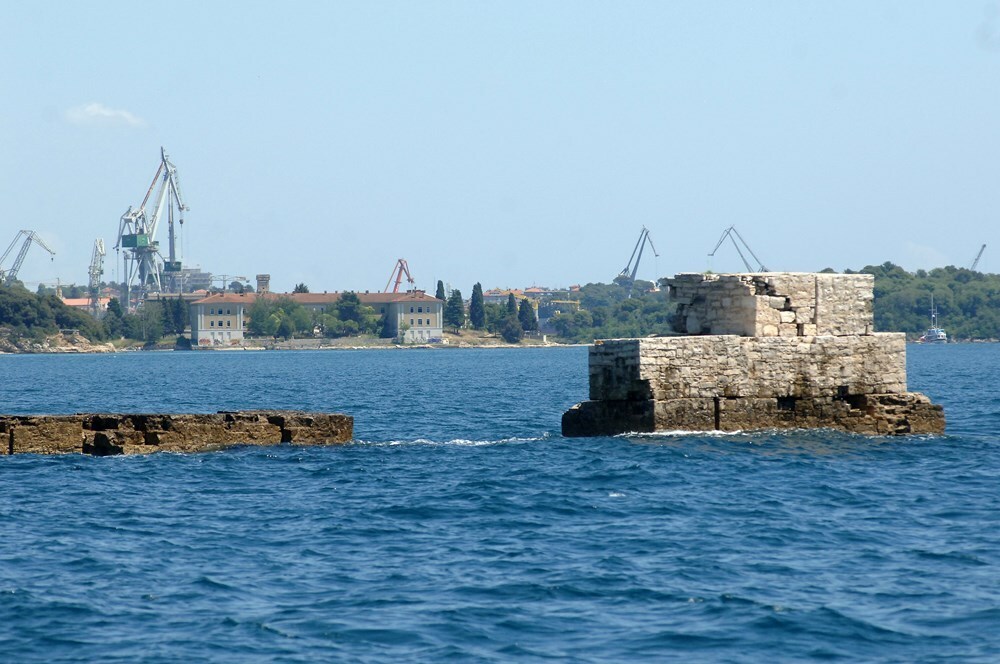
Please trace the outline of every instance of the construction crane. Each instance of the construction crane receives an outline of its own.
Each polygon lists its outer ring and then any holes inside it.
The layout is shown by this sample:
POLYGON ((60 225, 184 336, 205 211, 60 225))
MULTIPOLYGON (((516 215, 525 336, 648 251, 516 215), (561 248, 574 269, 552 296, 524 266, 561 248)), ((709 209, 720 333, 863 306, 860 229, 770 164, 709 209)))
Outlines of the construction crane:
POLYGON ((131 207, 122 215, 115 250, 125 249, 123 256, 125 301, 129 311, 134 311, 150 291, 162 291, 163 272, 169 275, 171 289, 176 289, 176 275, 182 269, 176 253, 175 218, 179 225, 184 225, 183 213, 189 209, 184 203, 180 191, 177 170, 161 146, 161 162, 142 202, 138 208, 131 207), (165 215, 168 223, 168 258, 164 260, 155 237, 160 221, 165 215), (159 187, 154 198, 153 192, 159 182, 159 187))
POLYGON ((660 257, 653 244, 649 230, 643 226, 636 244, 631 255, 627 265, 621 271, 614 281, 625 286, 627 290, 626 298, 630 299, 637 272, 645 245, 648 243, 655 257, 660 257))
POLYGON ((767 272, 768 270, 752 250, 733 225, 723 231, 722 235, 712 251, 707 255, 710 257, 714 256, 716 252, 727 238, 729 238, 743 262, 748 272, 767 272), (759 267, 755 270, 751 265, 744 254, 744 249, 757 263, 759 267))
POLYGON ((8 285, 15 281, 28 250, 33 242, 51 254, 54 261, 55 252, 45 244, 35 231, 29 230, 20 230, 15 236, 13 240, 6 250, 0 258, 0 283, 8 285), (8 256, 23 237, 23 242, 10 269, 4 270, 2 267, 8 256))
POLYGON ((398 293, 405 273, 406 281, 412 286, 415 283, 409 271, 407 262, 404 258, 399 258, 396 263, 391 274, 384 291, 386 293, 398 293))
POLYGON ((210 283, 213 284, 217 281, 221 283, 221 290, 224 292, 229 290, 232 283, 239 283, 241 286, 245 283, 250 283, 246 276, 238 276, 223 274, 219 275, 213 275, 210 280, 210 283))
POLYGON ((90 312, 96 319, 99 315, 100 311, 99 303, 100 285, 101 277, 103 273, 103 261, 106 254, 105 247, 103 239, 99 238, 95 240, 90 264, 88 272, 89 277, 88 288, 89 303, 88 306, 90 312))
POLYGON ((976 271, 977 268, 984 251, 987 245, 983 244, 977 254, 970 268, 970 271, 976 271))

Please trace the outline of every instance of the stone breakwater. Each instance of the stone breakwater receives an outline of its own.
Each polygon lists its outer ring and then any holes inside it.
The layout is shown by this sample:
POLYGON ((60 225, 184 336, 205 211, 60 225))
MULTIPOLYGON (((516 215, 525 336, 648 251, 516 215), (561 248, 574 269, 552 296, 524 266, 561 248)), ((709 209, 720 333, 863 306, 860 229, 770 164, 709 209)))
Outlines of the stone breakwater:
POLYGON ((214 414, 91 414, 61 415, 0 415, 0 454, 34 453, 39 454, 83 453, 99 456, 126 454, 144 454, 158 451, 185 452, 213 451, 236 445, 252 445, 265 446, 287 443, 299 445, 323 445, 349 442, 353 436, 353 418, 343 414, 310 413, 295 411, 221 411, 214 414))
POLYGON ((945 425, 943 410, 921 394, 907 392, 905 336, 900 334, 872 332, 872 275, 770 273, 726 275, 683 275, 663 281, 677 306, 674 329, 685 336, 597 341, 589 351, 589 400, 566 411, 561 425, 565 436, 587 436, 671 430, 721 430, 831 427, 864 434, 943 433, 945 425))

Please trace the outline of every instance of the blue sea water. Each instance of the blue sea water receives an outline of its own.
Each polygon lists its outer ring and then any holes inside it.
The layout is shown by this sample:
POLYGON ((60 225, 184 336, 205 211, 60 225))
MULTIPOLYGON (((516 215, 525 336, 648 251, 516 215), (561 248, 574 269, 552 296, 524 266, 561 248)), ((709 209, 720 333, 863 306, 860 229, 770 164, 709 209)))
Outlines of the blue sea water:
POLYGON ((289 408, 345 412, 356 416, 355 442, 340 447, 239 448, 217 453, 102 458, 28 455, 0 457, 0 662, 569 661, 795 662, 816 660, 891 662, 1000 662, 1000 344, 909 347, 909 386, 944 404, 949 422, 946 436, 869 438, 826 431, 716 435, 688 434, 564 440, 558 432, 561 412, 587 396, 585 348, 539 349, 187 353, 143 353, 84 356, 0 356, 0 411, 10 413, 101 411, 207 412, 238 408, 289 408))

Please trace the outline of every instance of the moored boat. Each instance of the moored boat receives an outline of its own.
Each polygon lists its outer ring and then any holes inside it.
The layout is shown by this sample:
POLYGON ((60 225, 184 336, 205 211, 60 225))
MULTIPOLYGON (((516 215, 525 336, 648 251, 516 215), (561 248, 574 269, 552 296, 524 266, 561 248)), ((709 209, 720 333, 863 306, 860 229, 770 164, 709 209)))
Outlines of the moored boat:
POLYGON ((921 343, 947 343, 948 340, 946 332, 938 325, 937 313, 932 294, 931 299, 931 327, 917 340, 921 343))

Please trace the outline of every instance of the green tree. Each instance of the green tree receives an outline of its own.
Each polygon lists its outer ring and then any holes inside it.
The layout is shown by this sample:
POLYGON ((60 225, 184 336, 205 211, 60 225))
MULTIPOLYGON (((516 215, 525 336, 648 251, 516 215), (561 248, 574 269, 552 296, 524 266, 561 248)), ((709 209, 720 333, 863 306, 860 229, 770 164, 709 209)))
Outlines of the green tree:
POLYGON ((487 303, 484 305, 485 317, 485 327, 487 331, 494 334, 498 334, 502 323, 507 315, 506 306, 498 303, 487 303))
POLYGON ((293 294, 302 294, 310 292, 308 287, 305 283, 299 282, 301 283, 296 284, 293 290, 293 294))
POLYGON ((294 336, 295 326, 293 319, 288 316, 281 318, 276 331, 276 336, 286 340, 290 339, 294 336))
POLYGON ((257 297, 251 306, 247 308, 247 315, 249 319, 247 326, 247 332, 254 336, 280 336, 288 338, 297 334, 303 334, 312 335, 313 317, 309 311, 300 304, 286 297, 276 299, 257 297), (287 320, 287 324, 282 325, 287 320))
POLYGON ((379 333, 382 322, 372 306, 364 305, 356 293, 348 291, 341 296, 333 310, 322 318, 325 336, 332 337, 354 336, 360 334, 375 334, 379 333))
POLYGON ((163 306, 160 302, 144 301, 134 314, 126 314, 123 319, 124 336, 130 339, 135 339, 150 344, 157 342, 164 336, 164 319, 163 306))
POLYGON ((440 300, 446 301, 446 296, 443 281, 439 280, 438 279, 436 293, 435 297, 440 300))
POLYGON ((513 293, 509 293, 507 303, 507 315, 516 317, 518 314, 518 306, 517 301, 513 293))
POLYGON ((523 337, 523 330, 517 316, 509 315, 504 318, 500 328, 500 335, 507 343, 519 343, 523 337))
POLYGON ((166 333, 177 334, 182 334, 188 324, 188 304, 179 296, 175 298, 167 298, 162 301, 162 309, 164 317, 164 329, 166 333))
POLYGON ((56 333, 61 329, 74 329, 87 338, 98 340, 106 338, 105 328, 87 313, 68 306, 51 291, 39 296, 32 293, 19 284, 0 286, 0 326, 10 328, 16 336, 28 336, 37 339, 56 333))
POLYGON ((124 332, 123 317, 123 311, 120 303, 117 298, 110 298, 103 321, 106 335, 110 338, 117 339, 121 338, 124 332))
POLYGON ((273 325, 274 329, 270 329, 269 319, 274 311, 273 303, 268 299, 263 297, 259 297, 254 299, 251 305, 245 309, 246 320, 246 330, 249 335, 254 336, 273 336, 277 329, 277 324, 273 325))
POLYGON ((443 321, 446 326, 453 327, 457 333, 459 329, 465 324, 465 308, 461 293, 458 289, 454 289, 451 294, 446 303, 443 314, 443 321))
POLYGON ((483 294, 481 284, 477 282, 473 288, 468 313, 470 322, 474 329, 480 330, 486 328, 486 317, 483 294))
POLYGON ((534 309, 529 299, 525 298, 521 300, 518 312, 518 319, 522 328, 525 332, 538 331, 538 323, 534 309))

